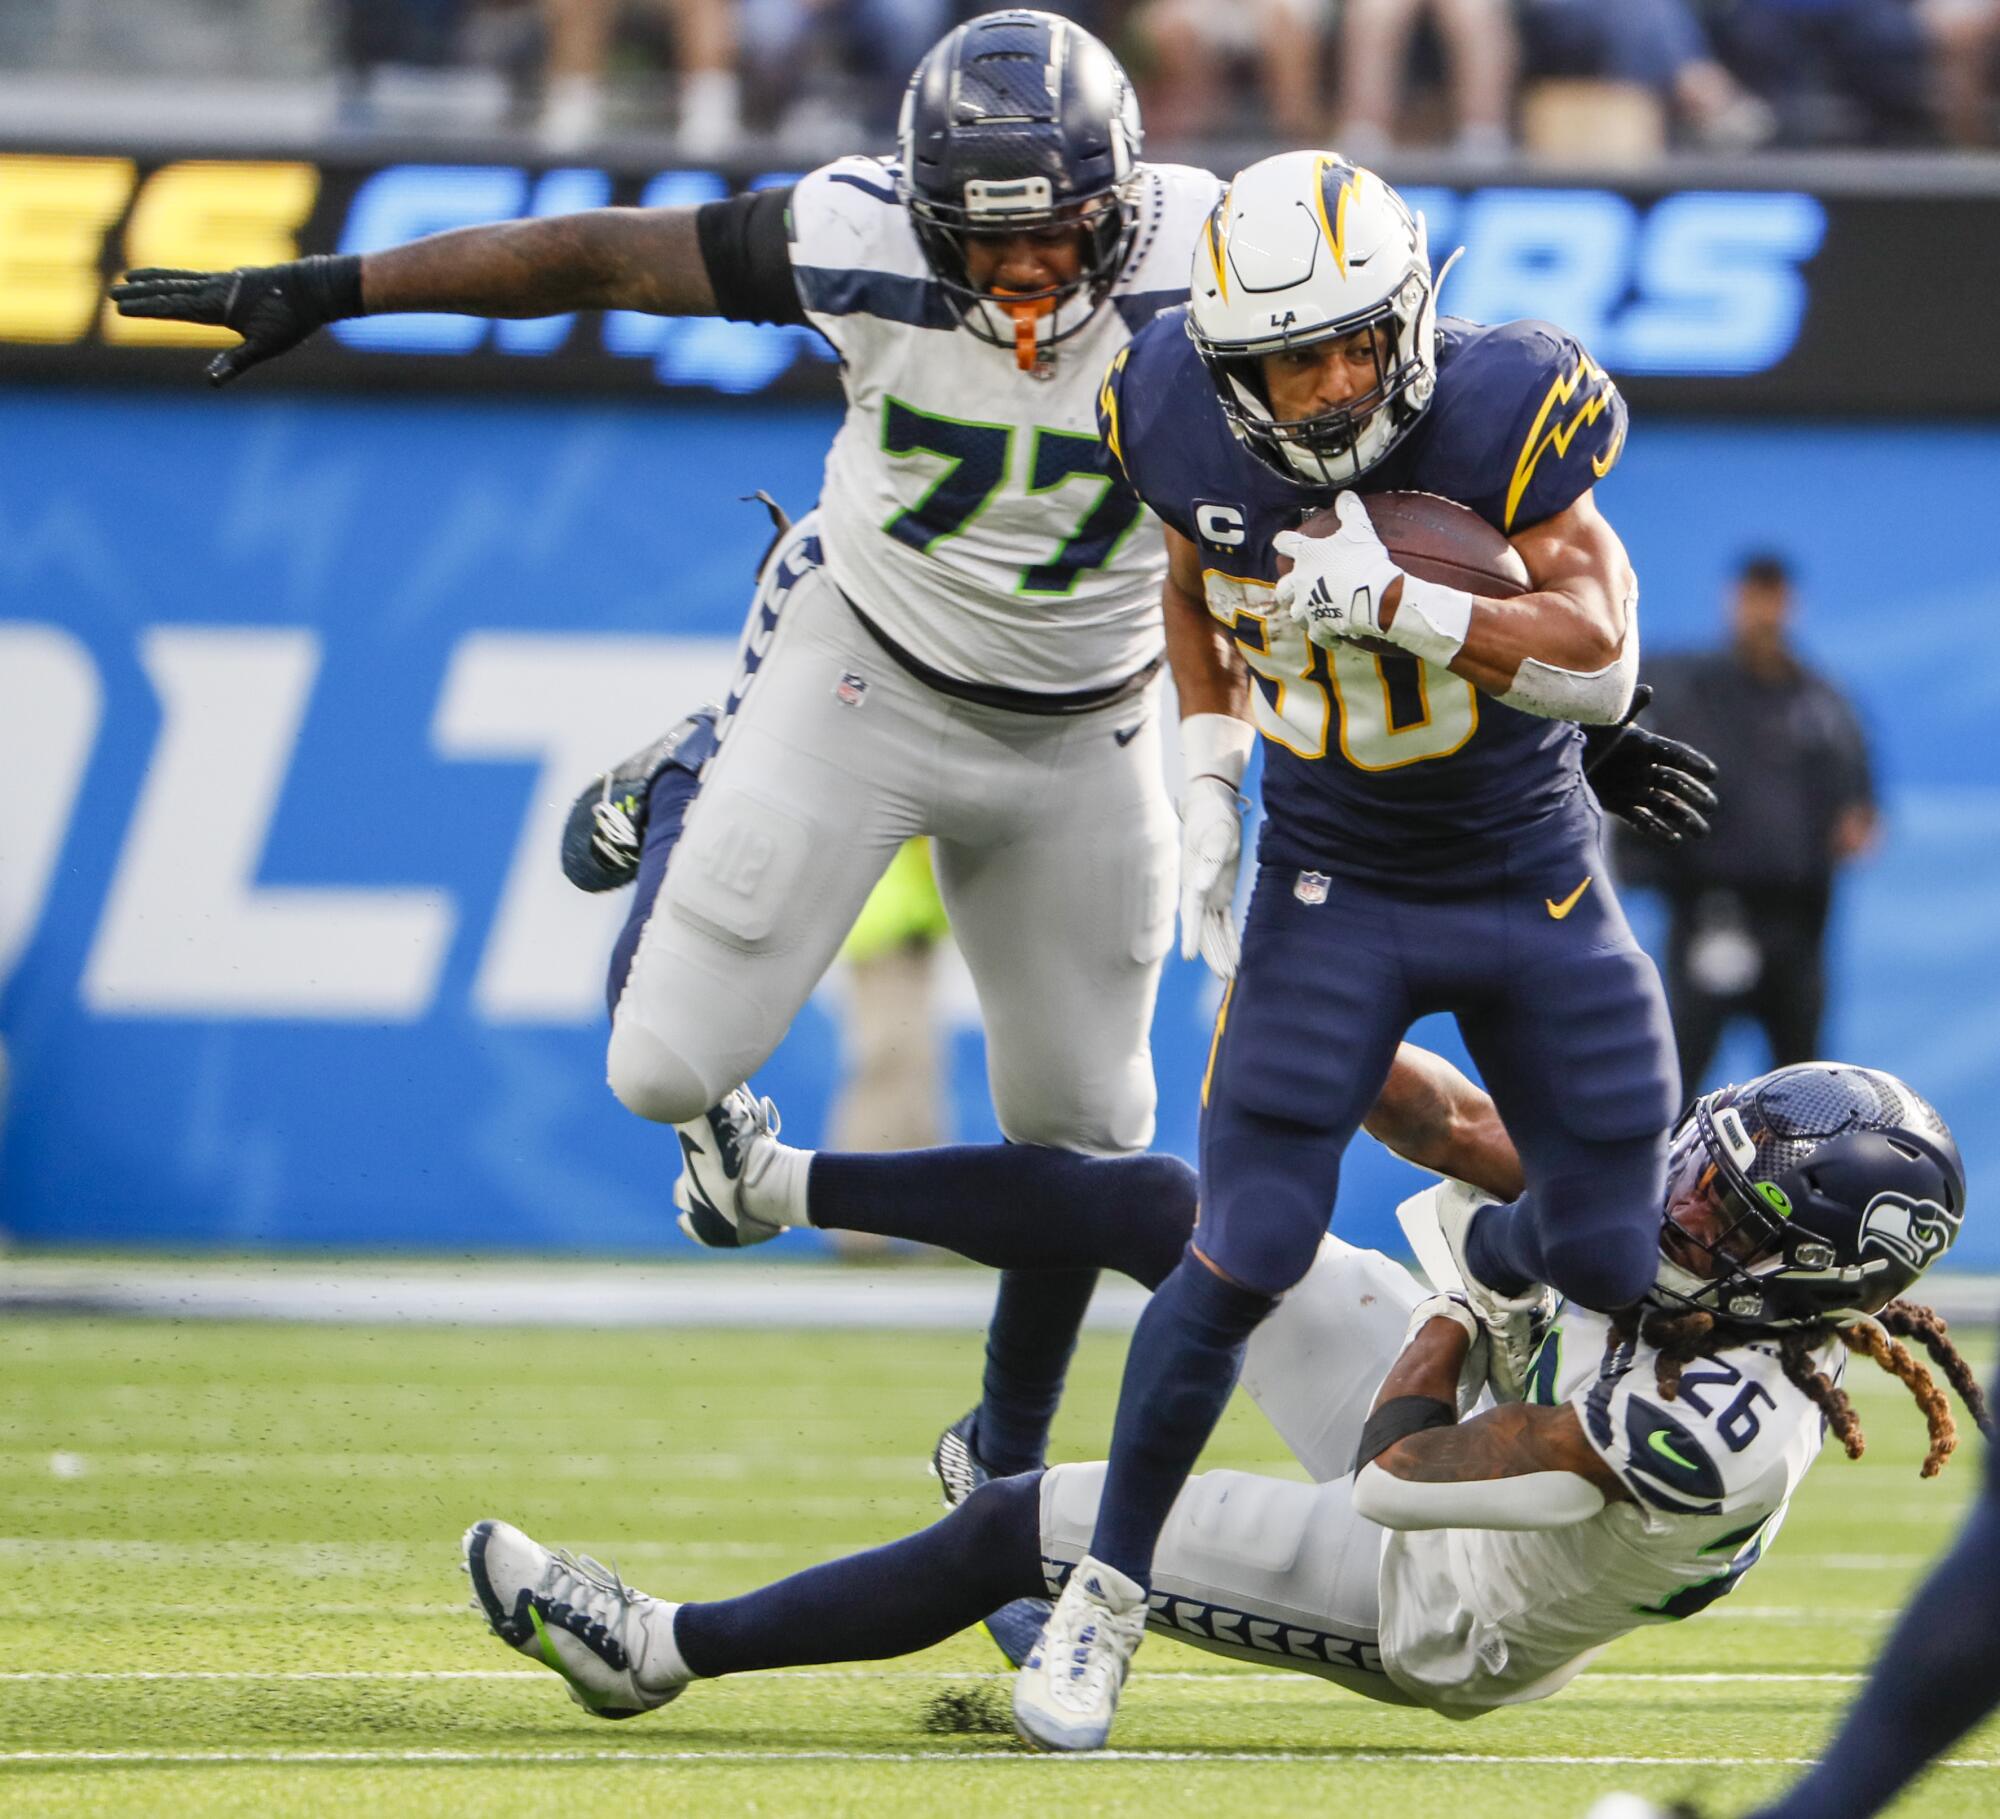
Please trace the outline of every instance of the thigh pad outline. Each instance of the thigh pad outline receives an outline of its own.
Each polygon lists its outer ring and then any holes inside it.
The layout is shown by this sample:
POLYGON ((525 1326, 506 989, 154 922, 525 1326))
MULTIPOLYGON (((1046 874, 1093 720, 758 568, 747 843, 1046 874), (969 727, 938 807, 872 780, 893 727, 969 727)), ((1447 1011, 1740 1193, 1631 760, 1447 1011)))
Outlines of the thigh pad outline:
POLYGON ((805 822, 760 795, 725 784, 702 796, 668 880, 669 906, 677 917, 745 949, 769 944, 787 909, 798 900, 810 851, 811 834, 805 822))

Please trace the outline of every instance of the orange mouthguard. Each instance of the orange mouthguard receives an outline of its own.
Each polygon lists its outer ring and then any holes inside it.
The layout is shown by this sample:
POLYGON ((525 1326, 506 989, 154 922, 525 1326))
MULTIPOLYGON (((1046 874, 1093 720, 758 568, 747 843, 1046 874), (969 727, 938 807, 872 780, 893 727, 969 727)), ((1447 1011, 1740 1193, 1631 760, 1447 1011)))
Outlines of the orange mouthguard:
POLYGON ((1046 296, 1010 302, 1008 293, 1003 290, 993 294, 1013 320, 1017 366, 1022 371, 1032 371, 1037 364, 1039 353, 1036 326, 1040 319, 1053 313, 1054 299, 1046 296))

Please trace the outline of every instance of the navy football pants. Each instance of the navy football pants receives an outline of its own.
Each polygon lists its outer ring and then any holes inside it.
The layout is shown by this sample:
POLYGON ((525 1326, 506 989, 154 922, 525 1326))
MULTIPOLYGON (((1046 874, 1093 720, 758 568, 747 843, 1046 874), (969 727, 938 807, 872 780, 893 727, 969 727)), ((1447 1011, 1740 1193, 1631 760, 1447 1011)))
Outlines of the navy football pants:
POLYGON ((1201 1139, 1201 1214, 1192 1243, 1233 1282, 1271 1296, 1303 1277, 1326 1230, 1344 1150, 1379 1091, 1403 1033, 1425 1013, 1451 1011, 1521 1158, 1530 1192, 1508 1215, 1531 1222, 1548 1281, 1565 1296, 1593 1309, 1615 1310, 1647 1291, 1654 1277, 1666 1134, 1680 1093, 1667 1011, 1655 968, 1634 940, 1605 872, 1595 809, 1579 806, 1512 851, 1501 883, 1465 892, 1415 882, 1399 891, 1268 865, 1260 868, 1237 978, 1221 1010, 1205 1087, 1201 1139))

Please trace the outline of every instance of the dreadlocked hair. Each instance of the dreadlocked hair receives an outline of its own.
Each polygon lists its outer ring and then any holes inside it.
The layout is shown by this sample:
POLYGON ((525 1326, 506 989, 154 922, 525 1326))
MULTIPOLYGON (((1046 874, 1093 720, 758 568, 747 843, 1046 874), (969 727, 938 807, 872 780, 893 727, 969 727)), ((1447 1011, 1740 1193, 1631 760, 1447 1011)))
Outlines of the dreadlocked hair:
MULTIPOLYGON (((1930 1447, 1920 1470, 1924 1478, 1935 1477, 1957 1446, 1957 1432, 1949 1401, 1930 1374, 1888 1330, 1888 1322, 1880 1318, 1859 1321, 1841 1332, 1842 1341, 1853 1351, 1864 1353, 1906 1384, 1925 1416, 1930 1430, 1930 1447)), ((1939 1344, 1949 1345, 1943 1335, 1943 1323, 1934 1311, 1916 1304, 1894 1304, 1897 1329, 1921 1337, 1929 1350, 1934 1336, 1939 1344)), ((1985 1427, 1983 1397, 1966 1403, 1975 1420, 1985 1427)))
POLYGON ((1674 1315, 1660 1309, 1627 1309, 1612 1319, 1610 1342, 1613 1346, 1632 1344, 1641 1339, 1657 1350, 1656 1380, 1663 1399, 1677 1400, 1683 1368, 1712 1347, 1719 1323, 1713 1314, 1697 1310, 1674 1315))
MULTIPOLYGON (((1779 1358, 1787 1379, 1816 1406, 1850 1459, 1861 1458, 1866 1441, 1848 1393, 1813 1363, 1816 1352, 1835 1337, 1853 1351, 1868 1356, 1906 1385, 1926 1418, 1931 1444, 1920 1470, 1925 1479, 1936 1476, 1957 1445, 1957 1429, 1949 1401, 1929 1372, 1898 1340, 1911 1337, 1923 1345, 1984 1434, 1994 1433, 1990 1412, 1976 1376, 1948 1338, 1948 1324, 1928 1306, 1900 1300, 1889 1303, 1878 1316, 1843 1327, 1825 1323, 1786 1330, 1778 1338, 1779 1358)), ((1769 1334, 1737 1327, 1701 1310, 1675 1314, 1656 1309, 1628 1309, 1613 1319, 1608 1342, 1614 1347, 1642 1340, 1657 1350, 1656 1379, 1663 1399, 1677 1400, 1683 1368, 1719 1344, 1770 1338, 1769 1334)))
POLYGON ((1779 1341, 1779 1357, 1787 1379, 1818 1407, 1830 1431, 1851 1460, 1858 1460, 1865 1452, 1865 1438, 1851 1401, 1844 1389, 1813 1364, 1814 1355, 1834 1330, 1852 1347, 1851 1330, 1817 1326, 1786 1331, 1779 1341))
POLYGON ((1949 1327, 1945 1319, 1929 1306, 1901 1300, 1890 1302, 1876 1318, 1885 1331, 1898 1338, 1913 1338, 1921 1343, 1947 1380, 1983 1434, 1993 1436, 1993 1421, 1982 1389, 1973 1371, 1948 1337, 1949 1327))

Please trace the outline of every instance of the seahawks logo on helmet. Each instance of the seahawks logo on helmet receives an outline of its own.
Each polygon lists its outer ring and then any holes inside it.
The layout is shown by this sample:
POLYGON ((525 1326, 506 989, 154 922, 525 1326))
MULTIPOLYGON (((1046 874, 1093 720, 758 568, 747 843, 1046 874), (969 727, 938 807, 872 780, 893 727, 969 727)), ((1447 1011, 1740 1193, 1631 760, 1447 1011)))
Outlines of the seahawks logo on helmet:
POLYGON ((1924 1270, 1949 1246, 1955 1237, 1961 1219, 1933 1200, 1916 1201, 1898 1192, 1884 1192, 1871 1199, 1860 1222, 1859 1245, 1864 1254, 1872 1250, 1884 1253, 1913 1270, 1924 1270))

